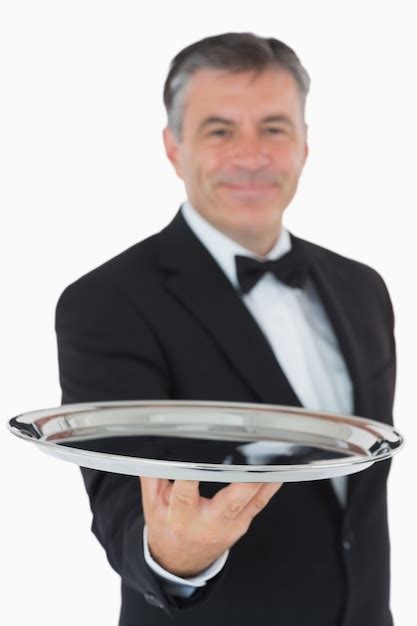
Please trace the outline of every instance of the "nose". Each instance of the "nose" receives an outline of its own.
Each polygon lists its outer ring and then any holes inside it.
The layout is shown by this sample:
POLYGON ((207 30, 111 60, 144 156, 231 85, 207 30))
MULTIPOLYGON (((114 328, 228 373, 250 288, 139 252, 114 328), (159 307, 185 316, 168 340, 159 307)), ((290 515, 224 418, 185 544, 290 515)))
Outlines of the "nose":
POLYGON ((236 142, 234 147, 232 159, 235 166, 255 171, 263 169, 271 164, 271 158, 264 141, 256 133, 247 133, 236 138, 236 142))

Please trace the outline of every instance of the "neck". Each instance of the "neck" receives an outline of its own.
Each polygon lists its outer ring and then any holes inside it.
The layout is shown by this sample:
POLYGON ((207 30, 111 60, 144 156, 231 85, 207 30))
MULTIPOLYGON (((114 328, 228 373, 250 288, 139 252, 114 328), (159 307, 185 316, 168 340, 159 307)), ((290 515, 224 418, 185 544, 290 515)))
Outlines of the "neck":
POLYGON ((239 229, 236 225, 229 225, 221 220, 213 219, 211 215, 207 215, 207 212, 203 212, 197 209, 198 204, 188 201, 189 206, 193 213, 201 219, 222 233, 227 237, 259 256, 266 256, 277 242, 282 230, 282 215, 277 216, 277 220, 265 226, 261 229, 258 223, 256 228, 248 229, 243 227, 239 229))
POLYGON ((252 233, 244 233, 222 229, 222 232, 228 237, 259 256, 266 256, 276 243, 281 233, 281 224, 279 228, 269 232, 255 235, 252 233))

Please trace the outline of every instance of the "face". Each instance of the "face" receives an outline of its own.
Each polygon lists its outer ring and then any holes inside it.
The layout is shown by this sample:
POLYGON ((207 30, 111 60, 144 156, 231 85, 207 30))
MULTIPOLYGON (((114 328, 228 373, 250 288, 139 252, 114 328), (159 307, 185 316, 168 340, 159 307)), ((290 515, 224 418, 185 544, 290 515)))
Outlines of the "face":
POLYGON ((259 74, 252 72, 230 73, 225 70, 198 70, 191 78, 186 88, 181 141, 177 141, 169 128, 163 130, 166 152, 178 175, 184 182, 189 200, 193 206, 204 218, 226 234, 240 241, 273 236, 272 242, 279 233, 283 212, 295 194, 299 178, 308 153, 306 137, 307 129, 303 116, 301 97, 294 79, 288 72, 280 69, 266 70, 259 74))

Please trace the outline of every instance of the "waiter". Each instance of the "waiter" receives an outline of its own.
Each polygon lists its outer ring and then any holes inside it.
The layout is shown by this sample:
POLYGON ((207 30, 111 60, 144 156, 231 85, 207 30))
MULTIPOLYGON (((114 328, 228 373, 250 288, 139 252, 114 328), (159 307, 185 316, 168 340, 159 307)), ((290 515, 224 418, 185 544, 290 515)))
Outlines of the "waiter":
MULTIPOLYGON (((131 247, 70 285, 59 299, 56 318, 63 403, 112 400, 171 399, 260 402, 361 415, 391 424, 395 377, 394 315, 384 282, 373 269, 292 235, 282 224, 283 212, 293 198, 308 153, 305 105, 310 79, 294 51, 278 40, 245 33, 229 33, 201 40, 180 51, 172 62, 163 93, 169 122, 163 132, 166 153, 185 186, 187 198, 170 224, 159 233, 131 247)), ((386 483, 390 462, 383 462, 351 477, 302 483, 244 484, 225 485, 134 477, 81 469, 93 512, 93 531, 105 549, 109 562, 120 575, 123 593, 119 626, 215 624, 282 626, 392 626, 389 604, 389 544, 386 502, 386 483)), ((262 461, 252 446, 242 446, 241 454, 246 461, 262 461)), ((140 210, 159 210, 148 202, 140 210)))

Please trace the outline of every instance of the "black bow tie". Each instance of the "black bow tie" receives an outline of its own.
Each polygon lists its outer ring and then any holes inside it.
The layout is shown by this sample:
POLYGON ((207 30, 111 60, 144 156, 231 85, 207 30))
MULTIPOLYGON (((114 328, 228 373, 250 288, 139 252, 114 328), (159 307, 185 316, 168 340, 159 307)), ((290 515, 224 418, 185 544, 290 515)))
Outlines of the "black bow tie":
POLYGON ((272 272, 276 278, 290 286, 302 288, 308 275, 309 269, 307 261, 299 251, 293 247, 290 251, 278 259, 274 260, 259 261, 253 258, 239 255, 235 256, 237 275, 242 294, 247 294, 264 274, 268 272, 272 272))

